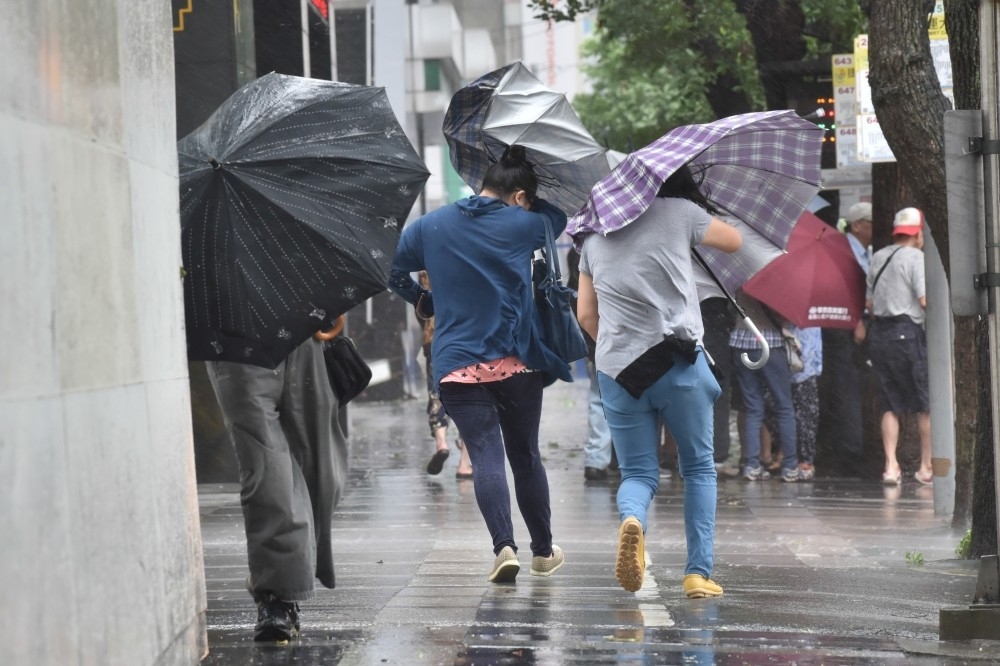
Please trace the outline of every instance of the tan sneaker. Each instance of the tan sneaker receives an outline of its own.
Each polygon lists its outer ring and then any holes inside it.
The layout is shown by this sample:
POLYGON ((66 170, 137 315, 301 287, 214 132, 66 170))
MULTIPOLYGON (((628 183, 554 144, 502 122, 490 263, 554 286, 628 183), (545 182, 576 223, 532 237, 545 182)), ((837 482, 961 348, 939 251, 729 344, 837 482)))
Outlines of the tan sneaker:
POLYGON ((626 590, 630 592, 636 592, 641 588, 644 576, 645 562, 644 535, 640 521, 634 517, 628 517, 621 525, 619 531, 619 539, 615 572, 618 583, 626 590))
POLYGON ((705 577, 700 574, 687 574, 683 580, 683 586, 685 594, 687 598, 702 598, 719 596, 723 594, 723 589, 714 581, 705 577))
POLYGON ((556 572, 564 563, 565 559, 563 551, 557 546, 552 544, 552 554, 548 557, 535 556, 532 559, 530 574, 534 576, 549 576, 556 572))
POLYGON ((514 582, 520 568, 519 562, 513 549, 509 546, 505 546, 496 557, 493 568, 487 580, 493 583, 509 583, 514 582))

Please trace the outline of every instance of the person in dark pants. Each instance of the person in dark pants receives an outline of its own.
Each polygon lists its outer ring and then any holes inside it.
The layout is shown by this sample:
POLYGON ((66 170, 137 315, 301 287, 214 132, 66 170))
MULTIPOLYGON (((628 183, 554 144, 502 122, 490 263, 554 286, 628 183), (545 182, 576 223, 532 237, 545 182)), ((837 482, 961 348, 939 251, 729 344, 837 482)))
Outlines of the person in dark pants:
POLYGON ((743 403, 745 423, 743 432, 746 462, 741 476, 749 482, 770 479, 767 460, 761 460, 761 430, 765 414, 765 397, 768 392, 773 400, 777 429, 776 435, 782 451, 781 480, 788 483, 800 481, 797 456, 797 438, 795 416, 791 393, 791 372, 787 356, 783 350, 783 335, 778 318, 763 304, 749 296, 742 289, 737 292, 737 300, 748 316, 756 325, 772 351, 765 366, 755 370, 746 367, 740 360, 741 354, 750 353, 752 358, 760 355, 753 352, 759 347, 758 340, 741 319, 734 328, 729 340, 743 403))
POLYGON ((239 462, 242 506, 246 533, 249 571, 247 586, 259 609, 254 640, 284 642, 296 636, 300 628, 298 602, 312 598, 316 577, 324 587, 334 588, 335 580, 331 537, 333 512, 344 488, 348 466, 348 445, 339 423, 337 399, 331 387, 319 338, 309 338, 273 370, 234 362, 206 362, 207 370, 239 462))
MULTIPOLYGON (((846 476, 863 476, 863 458, 865 454, 862 400, 867 382, 864 375, 867 370, 864 344, 866 328, 860 321, 855 330, 823 329, 822 338, 824 372, 819 381, 822 395, 822 403, 820 431, 829 433, 831 453, 834 457, 829 463, 846 476)), ((867 275, 869 270, 873 222, 872 203, 859 201, 849 208, 844 219, 845 233, 857 262, 867 275)))
POLYGON ((731 384, 733 372, 731 352, 729 346, 729 339, 734 323, 734 314, 727 299, 723 297, 712 297, 701 300, 700 306, 704 330, 703 344, 705 349, 714 361, 717 370, 715 374, 722 392, 714 407, 714 425, 713 429, 714 459, 717 472, 722 476, 735 477, 739 475, 740 470, 727 463, 731 446, 730 421, 731 384))
POLYGON ((514 582, 520 567, 512 528, 510 500, 504 463, 505 453, 513 471, 517 501, 531 538, 531 575, 549 576, 561 567, 565 559, 562 550, 552 542, 548 479, 537 447, 543 388, 549 377, 572 381, 569 366, 549 350, 540 339, 531 278, 531 257, 546 244, 546 223, 556 235, 566 229, 566 215, 537 196, 538 181, 520 146, 512 146, 487 170, 480 194, 430 212, 407 226, 402 233, 392 267, 389 288, 419 309, 419 315, 436 317, 432 349, 434 379, 446 411, 458 428, 473 464, 476 500, 493 539, 494 565, 486 579, 492 583, 514 582), (422 288, 409 274, 426 269, 433 285, 433 293, 422 288))
POLYGON ((909 413, 916 413, 921 449, 920 468, 912 475, 922 485, 931 485, 933 481, 931 456, 927 346, 924 328, 926 301, 923 248, 923 213, 917 208, 904 208, 896 213, 893 226, 893 243, 877 252, 873 257, 867 283, 866 305, 873 318, 868 335, 872 361, 878 383, 883 412, 880 425, 886 462, 881 481, 887 485, 900 485, 902 473, 896 454, 899 435, 899 415, 909 413))

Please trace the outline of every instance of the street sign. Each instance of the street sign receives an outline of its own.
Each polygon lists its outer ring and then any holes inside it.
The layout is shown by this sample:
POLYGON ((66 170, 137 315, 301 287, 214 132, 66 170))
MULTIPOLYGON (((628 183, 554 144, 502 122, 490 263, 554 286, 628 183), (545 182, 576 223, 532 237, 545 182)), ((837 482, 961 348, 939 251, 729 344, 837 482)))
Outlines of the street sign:
MULTIPOLYGON (((875 114, 868 77, 869 71, 868 34, 857 35, 854 41, 853 68, 855 77, 856 121, 856 135, 857 159, 864 162, 890 162, 895 161, 875 114)), ((929 16, 929 29, 928 33, 932 58, 942 92, 950 101, 954 108, 951 63, 944 14, 944 3, 939 0, 929 16)), ((839 115, 846 127, 849 116, 839 115)), ((836 60, 838 56, 834 56, 834 76, 836 76, 836 60)))
POLYGON ((855 75, 853 54, 836 54, 832 57, 832 68, 835 132, 837 168, 852 167, 862 164, 857 155, 857 141, 855 89, 855 75))
POLYGON ((977 289, 974 285, 975 276, 986 272, 986 251, 983 166, 981 153, 970 150, 970 137, 982 137, 982 111, 947 111, 944 116, 945 142, 944 148, 946 173, 951 300, 954 315, 963 316, 988 313, 987 289, 977 289))
POLYGON ((868 35, 864 34, 855 38, 853 58, 855 73, 855 90, 856 102, 855 107, 857 159, 863 162, 891 162, 895 160, 882 131, 875 113, 869 81, 868 35))

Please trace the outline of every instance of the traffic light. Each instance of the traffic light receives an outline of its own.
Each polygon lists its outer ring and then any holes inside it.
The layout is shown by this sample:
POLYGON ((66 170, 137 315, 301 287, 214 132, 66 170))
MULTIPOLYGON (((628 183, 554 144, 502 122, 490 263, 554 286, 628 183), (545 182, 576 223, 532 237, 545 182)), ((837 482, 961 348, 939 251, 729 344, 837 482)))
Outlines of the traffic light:
POLYGON ((823 140, 823 142, 833 144, 836 140, 836 123, 834 105, 834 99, 831 97, 817 97, 815 101, 818 106, 815 121, 817 125, 825 130, 823 140))

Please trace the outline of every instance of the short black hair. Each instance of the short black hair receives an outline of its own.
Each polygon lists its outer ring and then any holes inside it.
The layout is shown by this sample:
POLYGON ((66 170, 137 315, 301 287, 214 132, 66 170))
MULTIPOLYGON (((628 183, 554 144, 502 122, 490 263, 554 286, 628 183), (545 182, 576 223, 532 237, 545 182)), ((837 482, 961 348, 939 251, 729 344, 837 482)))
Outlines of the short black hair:
POLYGON ((533 167, 527 160, 525 148, 519 145, 512 145, 507 148, 500 159, 488 168, 483 180, 482 189, 488 189, 498 193, 504 199, 519 190, 524 190, 530 203, 535 200, 538 187, 538 180, 533 167))

